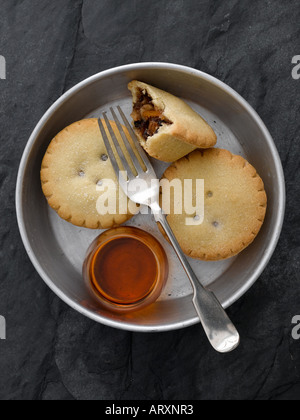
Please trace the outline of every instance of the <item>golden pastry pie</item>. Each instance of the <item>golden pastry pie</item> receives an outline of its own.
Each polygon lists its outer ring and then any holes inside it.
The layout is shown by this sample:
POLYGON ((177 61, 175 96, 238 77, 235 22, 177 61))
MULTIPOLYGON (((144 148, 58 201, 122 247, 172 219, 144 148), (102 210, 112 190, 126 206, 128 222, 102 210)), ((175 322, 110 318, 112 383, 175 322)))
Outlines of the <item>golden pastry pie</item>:
POLYGON ((133 96, 133 110, 132 117, 134 121, 135 131, 142 145, 149 155, 161 161, 170 162, 177 160, 198 148, 204 149, 214 147, 217 141, 217 137, 213 130, 204 119, 182 100, 171 94, 142 82, 136 81, 132 81, 128 86, 133 96))
MULTIPOLYGON (((85 119, 69 126, 59 133, 52 141, 49 146, 42 163, 41 174, 42 188, 50 206, 58 213, 60 217, 77 226, 95 229, 106 229, 118 226, 131 218, 133 214, 129 210, 129 201, 120 188, 117 177, 109 159, 107 152, 99 127, 97 119, 85 119), (111 181, 105 194, 113 194, 116 199, 116 214, 99 214, 98 200, 104 192, 103 182, 111 181), (122 212, 119 211, 120 197, 125 204, 122 208, 122 212)), ((115 129, 118 140, 120 136, 115 129)), ((112 126, 116 129, 116 125, 112 122, 112 126)))
MULTIPOLYGON (((178 179, 183 183, 185 179, 204 180, 204 219, 202 224, 187 225, 186 220, 190 216, 185 213, 177 215, 172 207, 167 219, 185 254, 197 259, 210 261, 227 259, 238 254, 250 245, 257 236, 263 224, 265 218, 267 205, 267 197, 262 180, 253 166, 240 156, 233 155, 229 151, 220 149, 211 149, 202 151, 198 150, 176 162, 165 171, 164 178, 170 181, 178 179)), ((174 202, 174 193, 171 189, 171 203, 174 202)), ((196 221, 199 215, 195 214, 193 216, 196 221)), ((193 193, 195 200, 196 188, 193 193)))

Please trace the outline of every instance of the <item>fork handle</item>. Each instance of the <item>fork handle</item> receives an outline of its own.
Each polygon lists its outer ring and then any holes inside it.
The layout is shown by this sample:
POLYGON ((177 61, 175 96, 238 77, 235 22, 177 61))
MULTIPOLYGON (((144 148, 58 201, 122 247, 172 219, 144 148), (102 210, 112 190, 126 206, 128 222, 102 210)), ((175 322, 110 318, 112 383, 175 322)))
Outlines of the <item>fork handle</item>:
POLYGON ((238 332, 215 295, 210 291, 203 287, 190 265, 179 244, 171 228, 163 211, 157 209, 154 213, 157 224, 158 222, 168 237, 194 289, 193 303, 206 334, 213 348, 220 353, 227 353, 232 351, 237 348, 240 342, 240 337, 238 332))

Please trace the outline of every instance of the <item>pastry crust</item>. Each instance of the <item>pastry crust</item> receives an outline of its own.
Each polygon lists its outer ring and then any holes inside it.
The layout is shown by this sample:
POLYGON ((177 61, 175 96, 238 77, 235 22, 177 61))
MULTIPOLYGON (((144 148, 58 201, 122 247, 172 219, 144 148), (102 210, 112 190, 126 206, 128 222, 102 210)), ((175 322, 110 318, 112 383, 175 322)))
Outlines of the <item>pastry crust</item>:
POLYGON ((97 119, 86 119, 75 123, 66 128, 55 137, 50 144, 42 162, 41 173, 42 188, 50 206, 56 211, 61 218, 77 226, 93 229, 105 229, 116 227, 130 219, 133 215, 127 205, 128 214, 110 214, 102 215, 97 212, 97 201, 103 192, 96 188, 103 180, 112 180, 115 186, 118 210, 119 206, 119 192, 129 205, 129 200, 120 189, 117 177, 107 155, 106 147, 102 138, 97 119))
POLYGON ((217 137, 213 130, 206 121, 187 104, 182 100, 164 91, 142 82, 136 81, 129 83, 128 88, 132 93, 134 106, 139 102, 141 95, 145 93, 151 97, 152 103, 157 110, 161 111, 163 115, 170 123, 162 123, 157 132, 145 139, 138 128, 135 128, 136 133, 142 145, 149 155, 159 160, 167 162, 173 162, 190 153, 194 150, 198 148, 204 149, 214 147, 217 141, 217 137))
MULTIPOLYGON (((185 254, 194 258, 207 261, 216 261, 230 258, 240 253, 252 243, 258 234, 263 224, 265 218, 267 205, 267 197, 262 180, 253 166, 240 156, 233 155, 229 151, 220 149, 210 149, 203 151, 196 151, 176 162, 166 170, 164 177, 170 181, 179 178, 182 182, 186 179, 192 179, 194 185, 196 179, 204 179, 205 190, 204 205, 204 220, 202 224, 190 226, 186 225, 186 218, 191 216, 186 214, 176 215, 171 206, 171 213, 166 217, 185 254)), ((172 194, 171 203, 175 201, 172 194)))

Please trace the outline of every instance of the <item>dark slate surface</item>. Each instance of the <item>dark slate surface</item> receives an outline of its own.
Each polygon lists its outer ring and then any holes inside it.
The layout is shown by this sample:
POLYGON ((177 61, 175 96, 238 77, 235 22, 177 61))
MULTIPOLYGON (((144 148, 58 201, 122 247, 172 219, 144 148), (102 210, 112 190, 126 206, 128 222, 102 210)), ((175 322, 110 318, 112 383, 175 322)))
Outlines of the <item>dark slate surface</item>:
POLYGON ((300 399, 300 341, 292 340, 292 316, 300 314, 299 241, 299 144, 300 121, 299 116, 300 82, 292 79, 292 57, 299 54, 300 24, 300 0, 226 0, 154 0, 150 2, 133 0, 2 0, 0 19, 0 52, 7 60, 7 80, 0 80, 0 239, 1 243, 0 312, 7 319, 7 341, 0 341, 0 399, 60 399, 204 399, 300 399), (49 291, 33 268, 23 248, 16 223, 14 195, 18 164, 30 133, 47 108, 66 90, 90 75, 111 67, 139 61, 166 61, 188 65, 207 72, 226 82, 244 96, 260 114, 273 135, 282 159, 287 181, 288 198, 286 219, 280 243, 270 264, 254 287, 228 311, 242 335, 242 344, 236 352, 225 356, 217 355, 209 347, 199 325, 180 331, 151 335, 123 332, 99 325, 74 312, 49 291))

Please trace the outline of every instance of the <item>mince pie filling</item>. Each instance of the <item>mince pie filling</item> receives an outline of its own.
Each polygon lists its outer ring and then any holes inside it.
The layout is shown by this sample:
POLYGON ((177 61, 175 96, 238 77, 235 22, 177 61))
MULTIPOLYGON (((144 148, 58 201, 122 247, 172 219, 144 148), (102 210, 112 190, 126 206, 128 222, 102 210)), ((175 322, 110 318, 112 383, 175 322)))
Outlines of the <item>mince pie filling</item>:
POLYGON ((134 123, 136 129, 140 131, 140 133, 145 140, 154 135, 158 132, 159 128, 165 124, 170 125, 173 123, 163 115, 163 112, 156 108, 153 103, 152 99, 145 90, 143 91, 141 90, 137 101, 134 105, 132 116, 134 123))

